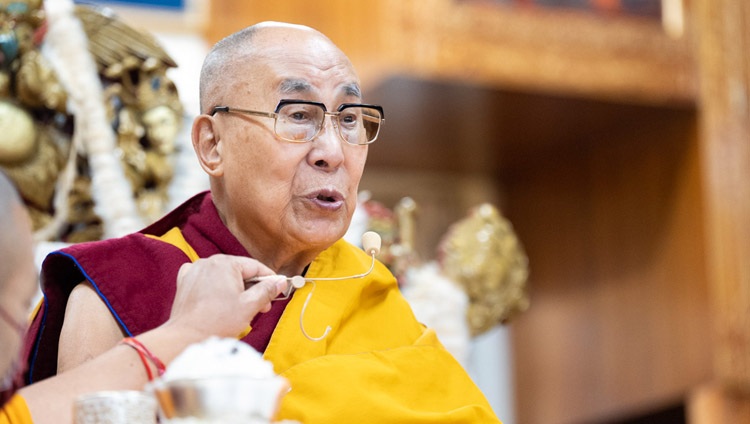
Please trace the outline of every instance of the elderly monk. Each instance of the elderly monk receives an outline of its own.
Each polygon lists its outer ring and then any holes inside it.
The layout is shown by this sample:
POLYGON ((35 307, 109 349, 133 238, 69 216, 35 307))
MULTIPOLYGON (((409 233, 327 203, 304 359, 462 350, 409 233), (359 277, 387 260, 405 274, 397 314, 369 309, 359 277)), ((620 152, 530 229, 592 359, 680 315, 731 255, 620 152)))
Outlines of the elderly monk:
POLYGON ((280 275, 295 276, 297 291, 274 302, 270 312, 257 315, 241 337, 274 364, 275 371, 289 380, 293 390, 282 400, 279 417, 309 424, 344 422, 371 423, 470 423, 498 421, 483 395, 432 332, 419 323, 399 291, 395 279, 380 262, 365 275, 375 259, 342 239, 354 211, 369 144, 375 141, 384 115, 381 106, 364 104, 358 78, 348 58, 326 36, 308 27, 272 22, 253 25, 218 42, 205 58, 200 81, 201 115, 193 120, 192 139, 197 158, 210 180, 210 191, 199 194, 141 232, 123 238, 73 246, 47 257, 42 273, 46 305, 34 322, 26 350, 30 366, 28 377, 32 382, 77 366, 101 354, 125 336, 137 335, 158 325, 168 317, 177 270, 184 263, 219 253, 256 258, 280 275))
MULTIPOLYGON (((0 424, 55 423, 71 423, 74 399, 84 393, 102 390, 142 389, 147 380, 147 373, 136 351, 126 344, 118 344, 96 358, 74 369, 21 389, 19 352, 26 329, 29 306, 36 293, 37 277, 33 257, 31 223, 21 201, 7 177, 0 172, 0 215, 4 217, 0 224, 3 236, 0 240, 0 252, 4 260, 0 262, 0 347, 0 424)), ((249 258, 220 255, 182 266, 177 283, 177 296, 168 321, 156 328, 139 335, 137 339, 155 355, 168 364, 179 352, 192 343, 201 341, 212 335, 228 337, 237 334, 256 313, 270 308, 272 299, 286 288, 287 282, 267 280, 244 291, 243 279, 272 273, 270 269, 249 258)))

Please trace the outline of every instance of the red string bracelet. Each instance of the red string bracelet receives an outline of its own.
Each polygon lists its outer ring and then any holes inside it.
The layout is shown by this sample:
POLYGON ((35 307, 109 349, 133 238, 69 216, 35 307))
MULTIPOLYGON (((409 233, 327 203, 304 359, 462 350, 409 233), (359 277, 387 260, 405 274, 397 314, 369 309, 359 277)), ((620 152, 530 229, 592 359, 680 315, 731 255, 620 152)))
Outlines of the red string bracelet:
POLYGON ((132 344, 125 340, 121 340, 120 344, 127 345, 133 348, 137 352, 146 371, 149 381, 153 380, 153 375, 151 370, 151 366, 150 366, 146 357, 142 351, 132 344))
POLYGON ((132 347, 139 353, 149 376, 149 380, 153 380, 153 375, 146 361, 146 358, 156 367, 158 376, 162 376, 166 370, 166 368, 162 361, 152 353, 138 340, 132 337, 127 337, 122 340, 121 343, 132 347))

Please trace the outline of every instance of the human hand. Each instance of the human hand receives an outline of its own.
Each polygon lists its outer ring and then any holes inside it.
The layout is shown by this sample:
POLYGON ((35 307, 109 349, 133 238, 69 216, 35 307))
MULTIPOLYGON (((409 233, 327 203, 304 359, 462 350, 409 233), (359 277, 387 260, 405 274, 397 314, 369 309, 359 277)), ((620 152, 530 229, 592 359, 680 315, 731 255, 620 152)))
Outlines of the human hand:
POLYGON ((277 279, 266 279, 245 290, 244 280, 255 277, 275 274, 272 270, 256 260, 245 257, 222 255, 215 255, 210 257, 182 265, 177 275, 177 288, 168 324, 179 327, 184 331, 195 331, 198 339, 210 336, 234 337, 246 328, 257 313, 266 312, 271 309, 271 301, 287 288, 287 282, 282 276, 277 279))

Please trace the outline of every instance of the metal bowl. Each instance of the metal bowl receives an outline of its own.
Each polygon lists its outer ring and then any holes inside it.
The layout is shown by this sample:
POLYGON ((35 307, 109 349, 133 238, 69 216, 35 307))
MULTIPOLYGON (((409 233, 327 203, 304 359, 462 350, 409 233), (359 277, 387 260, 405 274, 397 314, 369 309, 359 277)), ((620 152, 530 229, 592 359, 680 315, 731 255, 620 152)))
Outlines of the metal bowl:
POLYGON ((180 379, 167 381, 157 380, 152 383, 150 388, 156 397, 162 418, 168 420, 176 418, 196 418, 206 420, 219 420, 223 422, 245 422, 250 419, 270 420, 275 414, 281 397, 288 392, 288 383, 281 377, 262 379, 231 376, 233 377, 213 377, 190 379, 180 379))

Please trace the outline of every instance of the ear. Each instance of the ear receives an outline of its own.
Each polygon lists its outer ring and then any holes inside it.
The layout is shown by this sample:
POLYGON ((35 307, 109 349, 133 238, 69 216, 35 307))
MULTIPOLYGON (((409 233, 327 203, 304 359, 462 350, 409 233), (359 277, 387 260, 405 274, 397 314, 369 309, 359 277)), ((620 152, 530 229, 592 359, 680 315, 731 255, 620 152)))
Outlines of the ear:
POLYGON ((223 173, 223 163, 221 153, 221 140, 217 125, 212 116, 202 114, 195 118, 192 128, 192 143, 200 164, 206 173, 213 177, 220 177, 223 173))

